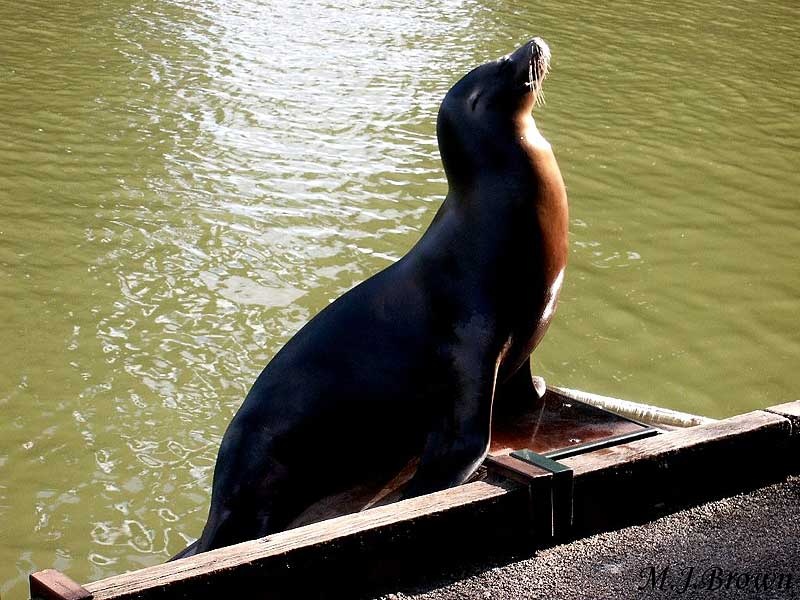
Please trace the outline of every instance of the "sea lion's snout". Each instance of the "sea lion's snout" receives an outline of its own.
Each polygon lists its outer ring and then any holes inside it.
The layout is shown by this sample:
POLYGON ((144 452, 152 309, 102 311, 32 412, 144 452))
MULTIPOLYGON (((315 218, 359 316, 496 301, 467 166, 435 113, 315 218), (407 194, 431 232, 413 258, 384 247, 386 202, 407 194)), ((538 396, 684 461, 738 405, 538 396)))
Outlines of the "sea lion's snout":
POLYGON ((501 58, 500 61, 507 61, 513 65, 515 76, 515 84, 524 88, 526 93, 531 93, 535 103, 543 104, 542 84, 550 68, 551 52, 548 44, 541 37, 534 37, 515 51, 501 58))
POLYGON ((527 43, 530 47, 531 54, 544 60, 549 65, 551 54, 549 46, 541 37, 535 37, 527 43))
POLYGON ((549 46, 541 37, 535 37, 526 45, 529 51, 527 85, 534 97, 534 102, 538 104, 543 104, 544 100, 542 89, 544 80, 548 73, 550 67, 551 53, 549 46))

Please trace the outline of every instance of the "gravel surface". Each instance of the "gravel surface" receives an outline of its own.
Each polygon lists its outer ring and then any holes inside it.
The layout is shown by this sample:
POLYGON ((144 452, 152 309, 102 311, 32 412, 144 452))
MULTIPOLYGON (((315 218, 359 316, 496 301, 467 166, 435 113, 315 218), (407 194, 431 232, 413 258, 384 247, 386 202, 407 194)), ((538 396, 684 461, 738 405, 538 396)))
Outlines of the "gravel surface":
POLYGON ((540 551, 530 558, 497 566, 491 560, 468 571, 443 573, 440 580, 427 582, 424 587, 402 589, 380 598, 385 600, 526 599, 565 600, 647 598, 713 599, 720 598, 745 599, 800 598, 800 475, 772 486, 682 511, 650 523, 601 534, 540 551))

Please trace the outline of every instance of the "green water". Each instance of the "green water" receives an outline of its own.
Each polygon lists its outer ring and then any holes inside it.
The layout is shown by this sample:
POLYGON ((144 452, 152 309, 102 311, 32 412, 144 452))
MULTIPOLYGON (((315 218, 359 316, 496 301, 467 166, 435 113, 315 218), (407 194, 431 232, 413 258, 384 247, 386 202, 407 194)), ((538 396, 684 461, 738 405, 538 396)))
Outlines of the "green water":
POLYGON ((795 255, 800 245, 800 111, 800 9, 795 2, 742 2, 732 7, 690 0, 665 3, 515 2, 274 1, 0 2, 0 524, 0 596, 25 598, 28 572, 54 566, 82 582, 163 561, 199 533, 205 518, 214 459, 221 435, 257 373, 288 337, 331 299, 402 255, 426 228, 446 190, 433 130, 438 102, 461 74, 539 34, 551 44, 554 68, 545 88, 548 103, 535 116, 560 161, 571 202, 571 260, 558 314, 535 359, 537 371, 556 384, 718 417, 800 397, 800 262, 795 255))

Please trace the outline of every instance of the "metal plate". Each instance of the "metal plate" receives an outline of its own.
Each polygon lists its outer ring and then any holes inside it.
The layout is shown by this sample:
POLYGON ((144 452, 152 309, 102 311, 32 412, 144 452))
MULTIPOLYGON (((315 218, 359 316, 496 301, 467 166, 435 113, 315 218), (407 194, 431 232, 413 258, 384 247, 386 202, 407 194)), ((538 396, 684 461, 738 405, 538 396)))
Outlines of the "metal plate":
POLYGON ((498 412, 494 416, 490 454, 507 454, 516 450, 527 449, 554 459, 561 458, 607 446, 657 434, 659 430, 635 421, 563 396, 549 388, 542 400, 532 399, 530 405, 512 414, 498 412))

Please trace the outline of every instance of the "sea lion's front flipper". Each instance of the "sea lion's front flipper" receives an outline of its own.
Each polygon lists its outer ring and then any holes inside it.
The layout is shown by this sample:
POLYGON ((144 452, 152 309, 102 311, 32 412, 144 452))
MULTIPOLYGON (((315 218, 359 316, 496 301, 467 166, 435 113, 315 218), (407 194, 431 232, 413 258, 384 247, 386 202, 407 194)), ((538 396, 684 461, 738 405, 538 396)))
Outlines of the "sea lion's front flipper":
POLYGON ((495 373, 497 361, 486 358, 477 358, 474 346, 470 348, 462 346, 452 350, 453 361, 449 378, 452 385, 446 387, 456 396, 448 402, 442 402, 442 411, 427 438, 418 469, 402 493, 402 498, 409 498, 462 484, 479 466, 487 454, 491 435, 491 416, 495 373))

